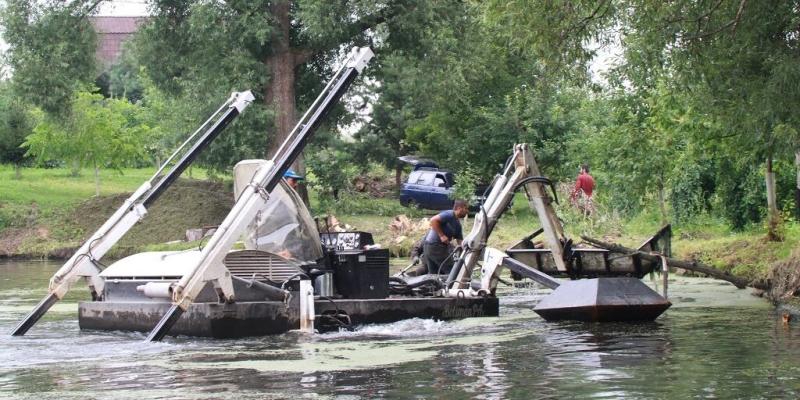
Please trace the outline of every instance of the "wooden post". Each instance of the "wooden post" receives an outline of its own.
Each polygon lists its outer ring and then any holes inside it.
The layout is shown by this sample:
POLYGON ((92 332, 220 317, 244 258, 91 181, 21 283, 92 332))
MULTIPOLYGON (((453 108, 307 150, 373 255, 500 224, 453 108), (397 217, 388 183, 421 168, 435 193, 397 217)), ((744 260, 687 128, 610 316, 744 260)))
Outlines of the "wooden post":
POLYGON ((304 279, 300 281, 299 293, 300 299, 299 298, 300 306, 300 331, 304 333, 314 333, 314 322, 315 316, 313 287, 310 280, 304 279))
POLYGON ((800 221, 800 150, 796 150, 795 155, 796 178, 795 197, 795 206, 796 220, 800 221))
POLYGON ((772 158, 771 156, 766 159, 766 168, 765 179, 768 208, 768 239, 772 241, 779 241, 782 239, 778 231, 778 226, 780 223, 780 217, 777 203, 775 183, 775 176, 772 167, 772 158))
POLYGON ((666 201, 665 190, 664 186, 663 177, 659 177, 657 185, 658 187, 658 197, 661 216, 661 225, 663 226, 669 224, 668 219, 666 207, 666 201))
POLYGON ((100 186, 99 169, 95 160, 94 170, 95 184, 95 197, 99 197, 100 195, 100 186))
POLYGON ((772 158, 767 159, 766 181, 767 201, 770 214, 777 213, 778 208, 777 203, 775 187, 775 177, 774 173, 772 169, 772 158))

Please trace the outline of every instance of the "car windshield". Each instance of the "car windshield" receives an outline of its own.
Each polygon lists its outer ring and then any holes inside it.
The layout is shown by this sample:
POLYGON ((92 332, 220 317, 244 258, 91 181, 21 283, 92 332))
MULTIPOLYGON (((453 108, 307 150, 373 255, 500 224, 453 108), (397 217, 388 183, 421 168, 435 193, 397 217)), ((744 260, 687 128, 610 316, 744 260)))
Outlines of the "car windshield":
POLYGON ((435 174, 428 172, 424 172, 422 173, 421 173, 416 183, 419 185, 431 186, 433 183, 433 181, 435 174))
POLYGON ((245 240, 245 248, 269 252, 294 262, 299 265, 313 263, 323 257, 319 234, 310 214, 297 193, 282 180, 280 184, 274 189, 266 205, 262 208, 249 228, 245 240))
POLYGON ((411 184, 415 184, 419 178, 419 176, 421 173, 421 171, 412 171, 409 176, 407 180, 407 182, 411 184))

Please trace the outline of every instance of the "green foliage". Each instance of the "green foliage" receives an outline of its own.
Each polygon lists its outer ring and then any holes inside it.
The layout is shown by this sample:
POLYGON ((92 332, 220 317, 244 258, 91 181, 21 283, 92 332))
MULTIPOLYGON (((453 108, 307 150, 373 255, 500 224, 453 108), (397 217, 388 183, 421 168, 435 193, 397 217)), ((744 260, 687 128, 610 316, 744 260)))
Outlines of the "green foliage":
POLYGON ((483 23, 478 9, 467 4, 446 3, 418 32, 420 49, 394 52, 379 59, 381 76, 385 78, 376 89, 378 97, 374 104, 373 118, 356 137, 370 144, 372 158, 390 167, 396 166, 396 156, 411 152, 423 153, 456 172, 470 167, 484 181, 498 172, 509 155, 514 143, 533 143, 541 162, 559 173, 567 155, 566 143, 578 132, 576 113, 585 93, 565 88, 554 90, 553 83, 543 79, 540 66, 525 56, 507 49, 500 29, 483 23))
POLYGON ((613 116, 597 137, 589 136, 587 142, 593 164, 608 172, 617 207, 635 212, 640 209, 642 200, 659 190, 672 191, 673 208, 683 218, 707 208, 711 188, 717 187, 723 199, 717 205, 738 228, 762 215, 757 194, 762 193, 754 173, 767 158, 789 159, 799 144, 797 110, 800 105, 800 56, 798 52, 800 11, 796 3, 775 0, 751 2, 733 0, 657 2, 630 0, 590 2, 586 1, 552 1, 514 2, 492 0, 478 3, 488 23, 500 27, 509 44, 519 51, 538 55, 546 66, 565 66, 563 70, 580 80, 580 67, 591 59, 595 45, 617 43, 624 53, 608 77, 613 116), (725 166, 715 160, 735 159, 734 165, 725 166), (702 172, 692 166, 708 162, 702 172), (711 152, 710 157, 702 157, 703 151, 711 152))
MULTIPOLYGON (((274 24, 265 1, 204 2, 186 1, 168 1, 154 4, 152 17, 140 29, 131 47, 149 82, 145 83, 146 101, 158 102, 159 112, 153 114, 168 121, 165 131, 169 139, 185 137, 206 119, 234 91, 252 90, 258 99, 201 155, 200 163, 214 167, 217 172, 229 172, 233 165, 241 159, 263 158, 268 139, 276 134, 266 129, 272 122, 272 115, 264 105, 263 96, 270 74, 264 62, 271 52, 269 44, 274 24), (147 98, 156 91, 160 91, 155 100, 147 98)), ((178 140, 166 140, 174 143, 178 140)))
POLYGON ((82 1, 66 2, 51 0, 44 1, 22 0, 8 0, 0 15, 0 21, 3 27, 3 38, 8 44, 7 57, 9 65, 13 70, 13 82, 16 93, 51 114, 62 114, 68 111, 75 90, 93 81, 95 77, 95 53, 96 37, 87 17, 96 3, 91 4, 82 1))
POLYGON ((103 168, 120 168, 127 165, 132 160, 142 155, 142 138, 148 135, 149 127, 138 122, 139 107, 130 103, 126 100, 104 99, 102 95, 79 91, 73 101, 73 107, 69 116, 63 120, 50 117, 38 111, 36 125, 31 135, 27 137, 24 146, 28 148, 28 154, 35 156, 40 163, 47 160, 55 159, 67 161, 76 168, 86 167, 103 168))
POLYGON ((382 164, 388 168, 394 169, 404 167, 397 157, 412 153, 418 149, 413 144, 406 140, 406 130, 417 114, 415 102, 407 101, 418 97, 422 88, 416 85, 417 73, 412 69, 406 67, 406 58, 391 54, 387 55, 376 61, 381 67, 382 85, 375 85, 370 89, 380 93, 379 101, 372 101, 372 110, 371 117, 353 137, 358 140, 354 145, 353 151, 362 155, 365 161, 374 161, 382 164))
MULTIPOLYGON (((173 96, 157 88, 142 69, 137 75, 138 81, 142 84, 143 98, 137 105, 140 109, 137 120, 150 128, 148 134, 143 139, 144 151, 148 154, 153 165, 159 166, 203 121, 208 116, 202 114, 203 110, 210 113, 214 110, 209 110, 213 103, 200 105, 194 103, 186 104, 181 98, 173 96), (197 109, 192 109, 193 105, 197 109)), ((224 101, 221 97, 217 102, 221 103, 224 101)))
POLYGON ((354 162, 356 155, 348 151, 345 143, 335 135, 322 135, 319 139, 328 139, 321 144, 319 140, 307 151, 306 164, 311 173, 309 184, 320 192, 320 198, 331 197, 335 200, 339 200, 341 192, 348 189, 351 185, 352 180, 357 174, 357 168, 354 162))
POLYGON ((32 122, 26 106, 19 99, 14 97, 10 90, 9 86, 4 82, 0 82, 0 162, 5 162, 12 163, 19 166, 25 160, 25 149, 21 147, 26 137, 32 130, 32 122))
POLYGON ((381 198, 377 199, 368 195, 367 193, 349 192, 342 192, 338 200, 336 200, 331 197, 319 197, 318 202, 312 205, 312 210, 315 215, 330 214, 338 216, 351 215, 351 216, 372 215, 391 217, 402 214, 413 216, 417 216, 422 215, 420 211, 416 209, 401 206, 396 198, 381 198))
POLYGON ((719 208, 734 229, 740 230, 755 222, 760 221, 766 214, 766 204, 764 200, 765 185, 762 171, 748 166, 740 167, 724 161, 721 167, 728 173, 720 175, 719 184, 719 208))
MULTIPOLYGON (((368 30, 409 9, 390 3, 361 1, 339 2, 317 1, 256 1, 200 2, 184 0, 154 3, 152 17, 139 33, 135 44, 136 54, 155 86, 182 102, 177 111, 208 109, 209 99, 224 98, 232 91, 251 89, 258 99, 227 133, 216 140, 201 161, 223 172, 242 158, 264 157, 265 150, 278 143, 290 129, 280 124, 284 115, 275 115, 276 109, 292 115, 296 104, 310 104, 330 75, 342 47, 367 43, 368 30), (283 20, 281 10, 286 5, 290 16, 283 20), (277 81, 284 86, 275 88, 277 81)), ((330 117, 332 127, 341 121, 343 113, 335 111, 330 117)))
POLYGON ((573 78, 582 74, 582 66, 595 55, 594 49, 585 44, 592 42, 597 46, 612 43, 614 39, 605 34, 607 29, 613 28, 615 13, 626 8, 624 2, 581 0, 577 1, 555 0, 489 0, 476 2, 488 24, 498 28, 502 37, 513 49, 533 56, 551 73, 573 78))
POLYGON ((455 184, 451 196, 454 199, 459 199, 469 201, 475 194, 477 184, 479 183, 479 176, 469 167, 458 172, 455 176, 455 184))
POLYGON ((98 77, 98 81, 102 81, 103 84, 97 84, 102 94, 106 97, 125 98, 131 102, 135 103, 143 99, 145 89, 143 79, 140 75, 140 68, 136 59, 132 52, 124 47, 116 63, 98 77))
POLYGON ((169 1, 155 3, 152 17, 138 32, 134 49, 139 60, 147 69, 148 74, 158 86, 172 93, 186 93, 188 97, 193 96, 201 98, 211 93, 226 94, 233 90, 262 87, 268 77, 262 59, 269 54, 268 44, 273 25, 265 2, 253 1, 215 2, 169 1))
POLYGON ((105 166, 142 165, 145 152, 157 164, 233 91, 252 89, 258 100, 202 155, 201 162, 225 173, 238 159, 264 157, 264 149, 284 132, 276 132, 277 111, 308 106, 332 72, 344 48, 370 43, 378 55, 366 71, 368 76, 334 112, 308 149, 309 182, 332 207, 353 176, 372 162, 398 169, 397 156, 412 153, 425 154, 458 173, 460 194, 468 193, 469 181, 486 180, 500 170, 514 143, 531 143, 543 173, 556 180, 571 181, 580 162, 588 162, 598 183, 598 198, 607 215, 650 215, 657 200, 669 200, 663 216, 685 225, 696 218, 725 218, 737 230, 758 224, 765 214, 763 163, 774 159, 779 202, 786 212, 790 207, 795 174, 791 160, 800 145, 800 52, 800 10, 795 2, 690 1, 654 2, 637 0, 575 1, 365 1, 334 2, 317 0, 200 2, 187 0, 153 1, 153 14, 119 64, 106 73, 105 95, 136 100, 137 104, 82 99, 75 91, 94 79, 94 35, 86 20, 94 2, 8 1, 2 19, 16 97, 0 96, 0 158, 18 163, 20 138, 30 130, 29 113, 21 98, 38 106, 36 133, 28 138, 29 150, 40 159, 67 159, 76 164, 105 166), (624 53, 602 84, 593 85, 585 68, 601 45, 613 44, 624 53), (284 107, 267 106, 276 83, 284 78, 295 81, 282 87, 284 107), (336 138, 338 128, 356 120, 364 125, 348 140, 336 138), (272 68, 289 53, 291 66, 279 74, 272 68), (280 5, 288 5, 288 21, 281 20, 280 5))
POLYGON ((707 159, 700 159, 699 162, 693 162, 682 164, 675 173, 671 187, 670 202, 675 218, 675 222, 686 223, 694 217, 711 211, 712 197, 716 189, 716 172, 714 163, 707 159))

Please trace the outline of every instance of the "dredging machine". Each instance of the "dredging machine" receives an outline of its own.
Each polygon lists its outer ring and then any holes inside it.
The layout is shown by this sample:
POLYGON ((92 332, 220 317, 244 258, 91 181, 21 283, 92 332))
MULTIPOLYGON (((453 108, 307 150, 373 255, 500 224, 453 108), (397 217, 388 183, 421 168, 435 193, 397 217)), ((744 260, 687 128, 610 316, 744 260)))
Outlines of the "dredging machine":
MULTIPOLYGON (((135 253, 104 268, 99 260, 128 230, 147 215, 147 210, 188 166, 254 99, 250 91, 235 93, 179 147, 148 181, 136 190, 51 278, 47 296, 16 327, 11 335, 23 335, 77 282, 85 279, 93 300, 79 303, 79 322, 81 329, 148 331, 147 341, 161 341, 167 334, 227 338, 280 333, 295 329, 312 332, 368 323, 385 323, 410 318, 448 319, 498 316, 500 303, 495 291, 503 268, 511 270, 513 276, 529 278, 555 290, 535 310, 546 319, 574 319, 594 321, 654 319, 670 306, 669 302, 637 279, 658 267, 625 255, 610 256, 605 250, 573 248, 556 216, 547 189, 552 183, 540 174, 528 144, 514 145, 512 157, 491 185, 484 204, 475 217, 472 230, 454 253, 455 265, 449 275, 389 276, 389 251, 378 246, 368 232, 333 232, 315 221, 295 191, 281 178, 333 107, 374 56, 370 48, 355 48, 290 134, 271 160, 244 160, 234 167, 235 205, 201 250, 135 253), (517 189, 525 189, 529 203, 538 216, 542 228, 506 252, 486 247, 486 242, 517 189), (589 279, 557 281, 557 275, 589 279), (538 244, 531 240, 541 233, 545 239, 538 244), (232 249, 241 239, 244 248, 232 249)), ((643 245, 651 250, 665 249, 663 233, 643 245)))

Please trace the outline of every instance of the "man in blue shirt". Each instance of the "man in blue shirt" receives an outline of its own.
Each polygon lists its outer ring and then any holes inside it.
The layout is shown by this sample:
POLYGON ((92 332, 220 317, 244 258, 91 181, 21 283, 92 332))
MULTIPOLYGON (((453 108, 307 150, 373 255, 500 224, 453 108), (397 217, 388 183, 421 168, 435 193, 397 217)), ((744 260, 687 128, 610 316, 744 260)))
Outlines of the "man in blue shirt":
POLYGON ((463 238, 462 228, 459 220, 467 215, 468 211, 468 206, 466 202, 462 200, 455 200, 453 209, 444 211, 431 218, 430 223, 430 228, 424 240, 423 249, 423 254, 424 260, 430 274, 448 274, 453 265, 451 241, 455 239, 458 245, 463 238))

